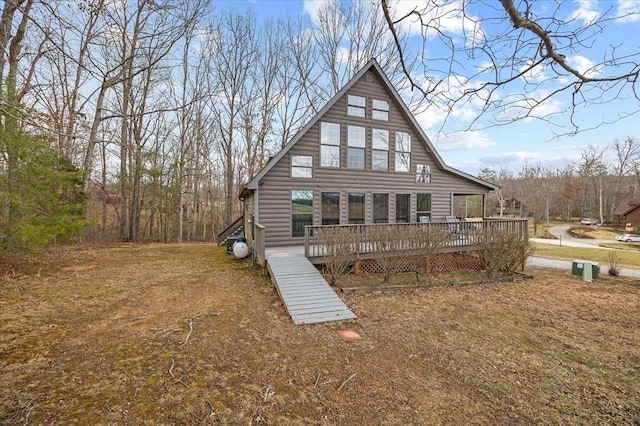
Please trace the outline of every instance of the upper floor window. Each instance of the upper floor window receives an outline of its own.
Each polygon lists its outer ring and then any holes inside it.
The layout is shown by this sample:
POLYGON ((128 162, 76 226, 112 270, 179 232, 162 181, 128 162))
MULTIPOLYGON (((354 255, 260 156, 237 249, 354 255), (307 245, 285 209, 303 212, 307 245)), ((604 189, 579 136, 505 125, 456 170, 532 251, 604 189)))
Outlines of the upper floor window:
POLYGON ((366 144, 365 128, 358 126, 348 126, 347 151, 347 168, 364 169, 365 163, 365 142, 366 144))
POLYGON ((431 166, 426 164, 419 164, 418 166, 417 164, 416 179, 416 183, 430 183, 431 181, 431 166))
POLYGON ((321 122, 321 167, 340 167, 340 125, 336 123, 321 122))
POLYGON ((347 100, 347 115, 359 117, 365 117, 366 98, 364 97, 353 95, 348 95, 347 100))
POLYGON ((311 156, 293 155, 291 159, 291 177, 312 178, 312 169, 313 157, 311 156))
POLYGON ((403 132, 396 132, 395 149, 396 150, 395 157, 395 171, 400 172, 409 172, 411 163, 411 138, 409 133, 403 132))
POLYGON ((380 120, 389 121, 389 103, 386 101, 373 99, 372 104, 372 118, 376 120, 380 120))
POLYGON ((388 171, 389 144, 389 130, 377 129, 373 128, 372 131, 372 170, 379 170, 388 171))

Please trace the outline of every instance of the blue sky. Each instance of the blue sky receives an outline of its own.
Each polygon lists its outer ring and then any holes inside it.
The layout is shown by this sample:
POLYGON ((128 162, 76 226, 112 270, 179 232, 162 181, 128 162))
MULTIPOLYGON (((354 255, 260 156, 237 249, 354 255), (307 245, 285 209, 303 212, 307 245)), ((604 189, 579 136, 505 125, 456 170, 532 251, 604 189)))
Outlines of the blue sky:
MULTIPOLYGON (((579 103, 572 116, 570 107, 571 91, 554 97, 535 110, 537 114, 552 114, 550 120, 527 119, 510 122, 519 112, 523 102, 520 95, 527 93, 539 100, 569 81, 567 77, 555 76, 552 68, 547 67, 496 92, 493 98, 509 106, 474 121, 483 106, 479 98, 449 109, 434 98, 432 106, 415 115, 425 132, 430 138, 447 164, 473 174, 485 167, 499 168, 506 167, 517 173, 525 164, 534 165, 540 163, 547 167, 560 168, 579 161, 582 150, 589 145, 603 146, 617 139, 640 136, 640 101, 634 97, 630 86, 618 86, 602 95, 603 103, 599 105, 600 93, 584 92, 591 97, 587 102, 579 103), (583 129, 594 128, 571 135, 571 118, 583 129), (628 119, 616 120, 620 115, 631 115, 628 119), (508 124, 491 127, 497 121, 508 124)), ((605 77, 615 73, 617 69, 598 66, 609 53, 611 46, 616 46, 616 54, 628 57, 637 64, 640 59, 640 0, 601 1, 589 0, 555 2, 550 0, 534 2, 533 16, 541 18, 554 12, 556 16, 571 22, 564 30, 582 31, 593 19, 608 18, 602 32, 584 33, 590 36, 584 46, 560 46, 568 64, 595 77, 605 77), (612 19, 624 15, 625 19, 612 19)), ((458 46, 468 42, 472 35, 490 36, 510 30, 510 25, 500 18, 504 15, 497 1, 489 0, 486 4, 478 4, 467 10, 468 20, 455 13, 456 1, 447 2, 448 11, 440 21, 448 37, 458 46), (474 19, 483 24, 473 26, 474 19)), ((217 8, 232 7, 240 11, 249 7, 262 19, 301 15, 309 18, 310 27, 317 18, 317 11, 322 3, 330 0, 251 0, 215 1, 217 8)), ((441 58, 446 52, 434 33, 420 34, 419 26, 408 24, 402 27, 409 35, 408 54, 424 58, 441 58), (425 36, 428 42, 423 50, 425 36)), ((462 82, 459 78, 446 77, 446 95, 460 94, 463 89, 477 86, 482 80, 483 73, 495 72, 484 58, 478 57, 457 63, 460 69, 479 76, 462 82)), ((423 0, 396 0, 394 4, 396 16, 402 16, 416 7, 423 8, 427 2, 423 0)), ((425 73, 415 75, 417 81, 426 82, 425 73)), ((427 77, 444 78, 426 71, 427 77)), ((510 45, 505 43, 504 50, 508 57, 510 45)), ((551 28, 552 21, 540 21, 551 28)))

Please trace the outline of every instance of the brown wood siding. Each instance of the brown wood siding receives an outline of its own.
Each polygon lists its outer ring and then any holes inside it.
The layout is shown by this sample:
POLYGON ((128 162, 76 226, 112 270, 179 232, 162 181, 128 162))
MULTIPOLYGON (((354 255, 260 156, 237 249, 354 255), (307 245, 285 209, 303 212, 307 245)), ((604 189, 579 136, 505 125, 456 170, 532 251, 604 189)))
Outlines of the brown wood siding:
POLYGON ((433 154, 427 151, 427 145, 421 141, 404 114, 402 108, 394 103, 392 96, 374 71, 370 70, 352 88, 327 111, 320 121, 339 123, 341 127, 341 153, 340 168, 320 168, 320 122, 315 123, 290 150, 263 178, 259 186, 259 223, 266 227, 268 246, 289 244, 302 241, 301 237, 292 240, 290 227, 291 209, 290 190, 295 189, 314 190, 314 224, 320 224, 320 193, 326 191, 341 191, 340 203, 341 223, 348 223, 347 196, 348 192, 365 192, 366 222, 372 223, 372 193, 389 193, 389 218, 391 222, 395 221, 395 194, 411 194, 411 221, 415 220, 415 193, 432 193, 432 220, 442 220, 451 213, 451 193, 472 194, 484 194, 489 191, 481 185, 437 167, 433 154), (365 170, 347 169, 347 128, 349 124, 366 127, 366 141, 365 170), (371 171, 371 136, 373 128, 389 129, 389 171, 371 171), (395 172, 395 131, 408 132, 411 136, 411 172, 395 172), (292 155, 305 155, 313 157, 313 178, 291 178, 290 166, 292 155), (366 97, 366 116, 362 118, 347 116, 346 100, 348 93, 366 97), (371 120, 372 99, 389 101, 389 121, 371 120), (432 179, 430 184, 415 184, 417 164, 431 164, 432 179))
POLYGON ((627 222, 632 224, 631 226, 635 228, 640 227, 640 207, 632 211, 627 214, 625 218, 626 221, 625 226, 627 222))

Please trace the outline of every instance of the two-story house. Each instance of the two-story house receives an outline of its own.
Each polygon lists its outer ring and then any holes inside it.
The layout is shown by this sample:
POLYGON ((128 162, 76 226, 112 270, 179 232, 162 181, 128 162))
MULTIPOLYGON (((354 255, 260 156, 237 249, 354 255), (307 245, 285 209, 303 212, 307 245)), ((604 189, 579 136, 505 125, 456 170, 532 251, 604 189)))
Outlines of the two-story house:
POLYGON ((242 190, 241 197, 244 201, 245 233, 249 242, 254 238, 253 226, 258 223, 266 228, 265 246, 276 246, 302 244, 306 225, 357 224, 368 223, 400 223, 442 221, 453 215, 453 201, 455 196, 484 195, 498 187, 490 183, 450 167, 445 164, 377 62, 372 59, 330 100, 242 190))

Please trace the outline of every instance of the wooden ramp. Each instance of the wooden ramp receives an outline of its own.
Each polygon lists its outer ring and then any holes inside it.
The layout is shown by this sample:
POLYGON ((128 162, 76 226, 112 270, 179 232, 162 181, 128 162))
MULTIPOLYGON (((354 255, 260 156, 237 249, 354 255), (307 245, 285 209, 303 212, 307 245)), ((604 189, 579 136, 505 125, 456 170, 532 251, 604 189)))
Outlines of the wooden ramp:
POLYGON ((267 248, 265 253, 267 268, 287 311, 296 325, 335 321, 356 318, 355 314, 349 310, 310 261, 303 255, 303 247, 286 247, 284 248, 267 248))

